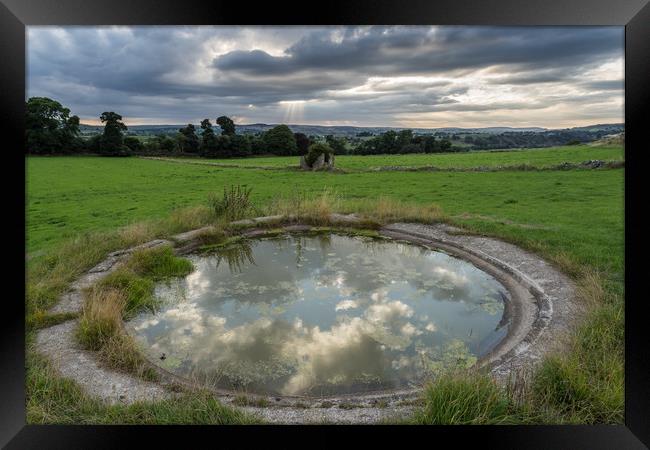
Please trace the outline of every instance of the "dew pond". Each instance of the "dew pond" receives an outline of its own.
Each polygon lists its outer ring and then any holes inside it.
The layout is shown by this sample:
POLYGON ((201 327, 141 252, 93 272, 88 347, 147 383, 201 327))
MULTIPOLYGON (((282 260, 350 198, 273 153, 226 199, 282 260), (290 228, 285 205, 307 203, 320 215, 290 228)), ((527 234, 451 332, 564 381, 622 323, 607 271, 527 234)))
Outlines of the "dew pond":
POLYGON ((306 235, 287 234, 279 236, 242 241, 210 253, 188 256, 196 268, 190 275, 156 285, 155 295, 161 300, 156 312, 142 312, 126 325, 147 356, 169 371, 223 388, 275 395, 327 395, 415 387, 428 377, 455 367, 469 367, 490 350, 507 334, 508 324, 503 315, 506 290, 496 279, 467 262, 440 252, 400 241, 334 234, 306 235))

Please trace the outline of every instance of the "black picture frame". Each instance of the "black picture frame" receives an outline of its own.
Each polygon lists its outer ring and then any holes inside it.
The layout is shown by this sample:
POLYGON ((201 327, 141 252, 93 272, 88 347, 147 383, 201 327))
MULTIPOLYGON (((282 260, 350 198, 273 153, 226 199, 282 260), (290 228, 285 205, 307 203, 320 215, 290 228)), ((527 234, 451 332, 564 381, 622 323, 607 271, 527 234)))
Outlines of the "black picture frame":
POLYGON ((644 165, 644 136, 650 119, 650 5, 647 0, 496 0, 393 1, 385 0, 330 1, 317 4, 248 3, 227 1, 117 0, 100 2, 96 0, 2 0, 0 7, 0 101, 2 105, 0 120, 4 129, 3 179, 5 199, 13 211, 5 213, 5 224, 12 228, 5 234, 7 262, 24 259, 25 216, 24 155, 16 149, 24 147, 25 61, 25 25, 89 25, 244 24, 249 25, 386 24, 489 25, 625 25, 625 160, 625 267, 626 298, 625 305, 625 425, 557 426, 356 427, 277 427, 273 426, 231 427, 158 427, 25 425, 25 363, 24 285, 20 282, 26 272, 7 277, 16 295, 5 294, 0 353, 2 357, 0 424, 0 444, 9 448, 97 448, 121 446, 145 437, 148 446, 158 442, 169 444, 180 434, 185 446, 201 438, 209 439, 214 446, 225 444, 224 437, 233 438, 240 445, 252 439, 275 440, 282 445, 329 446, 339 443, 338 433, 361 432, 366 437, 384 441, 395 436, 412 445, 437 444, 441 438, 453 440, 455 446, 471 440, 486 448, 611 449, 635 449, 650 446, 650 359, 646 355, 650 340, 643 309, 646 298, 641 294, 643 243, 642 213, 644 165), (320 440, 292 440, 293 433, 306 430, 319 435, 320 440), (278 430, 289 435, 276 436, 278 430))

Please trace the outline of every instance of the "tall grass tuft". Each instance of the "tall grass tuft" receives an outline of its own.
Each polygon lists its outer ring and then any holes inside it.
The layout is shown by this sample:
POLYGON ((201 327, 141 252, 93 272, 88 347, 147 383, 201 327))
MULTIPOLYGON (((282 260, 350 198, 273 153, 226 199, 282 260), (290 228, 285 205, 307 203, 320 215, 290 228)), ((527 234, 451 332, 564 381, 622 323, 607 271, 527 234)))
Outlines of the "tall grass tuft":
POLYGON ((146 379, 155 379, 156 373, 148 367, 132 339, 123 332, 122 320, 145 308, 154 309, 157 303, 153 295, 154 281, 189 274, 194 268, 190 261, 175 256, 170 246, 135 251, 125 265, 111 273, 87 291, 84 306, 76 333, 77 339, 85 348, 99 352, 101 359, 115 368, 128 371, 146 379))
POLYGON ((223 195, 220 197, 214 194, 210 194, 208 198, 208 202, 214 213, 218 217, 224 217, 230 220, 238 220, 243 218, 251 211, 252 205, 250 197, 253 188, 247 188, 241 185, 232 185, 228 188, 224 187, 223 195))
POLYGON ((390 197, 382 196, 372 199, 362 199, 346 198, 328 188, 324 188, 322 191, 312 194, 297 192, 277 198, 270 203, 264 212, 268 214, 277 214, 296 217, 297 219, 315 224, 325 225, 329 224, 329 216, 333 213, 355 213, 367 221, 381 225, 397 221, 409 221, 423 223, 432 223, 447 220, 439 206, 435 204, 421 204, 399 201, 390 197))
POLYGON ((438 205, 430 203, 424 204, 418 204, 400 201, 390 197, 381 196, 376 199, 359 203, 355 209, 359 212, 376 221, 382 224, 399 221, 404 221, 424 223, 432 223, 442 221, 445 217, 441 209, 438 205))
POLYGON ((76 333, 77 339, 85 348, 96 351, 100 350, 105 342, 120 331, 122 319, 122 312, 126 303, 126 295, 121 291, 113 289, 108 290, 92 289, 88 294, 81 315, 76 333))
POLYGON ((452 425, 485 424, 511 424, 519 421, 513 413, 514 406, 510 401, 505 391, 500 387, 487 375, 475 373, 455 373, 442 375, 427 385, 424 394, 425 406, 414 414, 413 421, 419 424, 452 425))
POLYGON ((290 194, 277 197, 268 204, 264 211, 266 214, 275 215, 293 216, 298 219, 315 224, 328 224, 330 213, 341 212, 343 204, 341 196, 330 189, 326 188, 317 193, 309 193, 302 191, 295 191, 290 194))
POLYGON ((612 304, 604 304, 595 308, 590 312, 583 325, 577 329, 572 341, 570 351, 550 356, 543 361, 533 378, 532 393, 532 402, 553 409, 568 422, 579 423, 619 423, 623 422, 624 388, 624 333, 622 305, 612 304))

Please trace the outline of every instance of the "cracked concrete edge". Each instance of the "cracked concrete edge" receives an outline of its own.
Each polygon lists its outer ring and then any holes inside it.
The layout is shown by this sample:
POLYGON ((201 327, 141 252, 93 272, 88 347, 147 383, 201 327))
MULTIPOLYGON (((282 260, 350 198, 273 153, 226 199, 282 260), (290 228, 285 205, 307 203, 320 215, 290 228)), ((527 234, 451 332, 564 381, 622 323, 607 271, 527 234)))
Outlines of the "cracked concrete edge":
POLYGON ((47 357, 54 368, 62 377, 74 380, 87 394, 100 399, 109 404, 130 404, 136 402, 160 400, 174 395, 160 384, 143 380, 134 376, 107 368, 100 363, 95 353, 81 348, 77 342, 74 335, 78 320, 74 319, 63 323, 39 330, 37 334, 35 343, 37 351, 47 357))
POLYGON ((410 416, 415 410, 415 406, 361 408, 355 407, 338 407, 334 406, 327 408, 316 407, 298 408, 276 408, 244 407, 240 409, 259 417, 267 423, 289 425, 316 424, 374 424, 386 422, 398 421, 410 416))
POLYGON ((50 308, 49 313, 53 314, 70 313, 80 313, 83 306, 84 296, 83 291, 89 288, 106 276, 121 266, 132 253, 138 250, 152 248, 163 245, 169 245, 173 244, 171 241, 163 239, 156 239, 127 249, 110 252, 107 257, 95 266, 87 271, 71 283, 70 289, 62 294, 56 304, 50 308))
MULTIPOLYGON (((397 223, 388 225, 380 230, 381 235, 439 249, 465 252, 465 256, 478 261, 482 260, 507 273, 528 289, 535 299, 537 313, 527 333, 505 353, 496 358, 482 358, 478 365, 488 365, 494 377, 503 381, 511 371, 532 364, 553 347, 556 335, 567 330, 571 318, 553 314, 553 304, 561 303, 560 313, 580 312, 573 298, 574 288, 570 280, 539 257, 515 246, 492 238, 450 234, 459 229, 443 224, 429 225, 397 223)), ((422 388, 408 390, 379 392, 323 398, 309 398, 305 408, 305 398, 275 398, 268 407, 237 406, 234 401, 238 393, 230 391, 215 391, 215 396, 225 404, 238 407, 274 423, 373 423, 410 414, 414 408, 412 404, 422 388), (330 408, 319 407, 329 402, 330 408)), ((76 321, 67 322, 40 330, 37 339, 37 349, 49 357, 64 377, 74 379, 89 393, 110 402, 131 403, 137 401, 167 398, 174 393, 164 388, 165 383, 178 382, 181 377, 163 377, 163 383, 154 383, 102 367, 93 353, 80 349, 74 340, 73 332, 76 321)), ((204 233, 212 231, 210 226, 172 236, 169 240, 157 239, 129 249, 112 252, 106 259, 83 275, 71 285, 72 291, 65 293, 51 312, 79 312, 82 305, 81 289, 88 287, 118 267, 134 250, 166 244, 190 243, 204 233)), ((266 230, 250 230, 251 226, 288 219, 282 216, 269 216, 242 223, 248 230, 242 232, 250 237, 262 236, 266 230)), ((347 215, 333 214, 330 221, 340 224, 357 224, 362 220, 354 214, 347 215)), ((295 224, 282 227, 286 232, 307 231, 313 227, 307 225, 295 224)), ((166 371, 151 363, 161 373, 166 371)))

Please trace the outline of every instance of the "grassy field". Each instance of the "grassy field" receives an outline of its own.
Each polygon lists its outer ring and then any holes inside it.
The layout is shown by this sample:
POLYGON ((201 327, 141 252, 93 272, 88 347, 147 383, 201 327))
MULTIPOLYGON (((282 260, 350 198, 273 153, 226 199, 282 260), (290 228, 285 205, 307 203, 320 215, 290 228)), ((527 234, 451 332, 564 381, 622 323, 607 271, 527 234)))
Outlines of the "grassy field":
MULTIPOLYGON (((514 402, 511 396, 492 390, 484 379, 442 380, 440 386, 426 390, 426 409, 412 420, 419 423, 606 423, 622 422, 623 392, 623 262, 624 240, 623 191, 624 169, 545 171, 457 172, 362 172, 351 174, 231 168, 173 163, 133 158, 65 157, 49 158, 27 158, 27 250, 36 257, 28 263, 28 309, 38 327, 66 319, 46 316, 43 312, 77 272, 96 263, 109 251, 149 239, 156 229, 170 231, 194 226, 207 220, 200 208, 169 223, 170 213, 189 206, 206 205, 209 192, 221 193, 226 185, 245 184, 253 188, 252 200, 261 213, 275 211, 269 206, 300 191, 316 197, 326 189, 340 213, 378 209, 377 198, 393 200, 395 205, 413 205, 401 211, 425 211, 436 203, 451 221, 469 229, 515 242, 548 258, 577 280, 581 296, 588 300, 591 310, 585 323, 571 338, 571 352, 547 358, 531 380, 525 404, 514 402), (437 405, 470 398, 476 398, 475 407, 446 416, 437 405), (166 225, 141 226, 140 221, 166 225), (128 224, 136 224, 125 231, 115 231, 128 224), (70 241, 83 233, 89 239, 70 241)), ((42 360, 33 359, 28 372, 29 406, 34 422, 110 423, 119 411, 107 410, 81 395, 75 386, 54 376, 42 360)), ((178 407, 171 405, 125 408, 126 422, 164 423, 178 417, 180 421, 246 421, 215 405, 205 417, 188 416, 186 407, 207 399, 190 397, 178 407)), ((426 164, 441 165, 431 158, 448 159, 450 166, 522 163, 517 158, 532 158, 552 151, 540 150, 442 155, 410 155, 398 159, 405 166, 420 158, 426 164)), ((534 163, 542 165, 574 160, 622 158, 621 148, 567 147, 534 163)), ((397 156, 348 157, 352 161, 390 161, 397 156)), ((255 165, 259 158, 246 161, 255 165)))
MULTIPOLYGON (((502 151, 489 151, 458 153, 431 154, 383 155, 369 155, 365 156, 343 155, 336 157, 336 165, 340 168, 353 171, 362 170, 370 170, 381 167, 392 166, 407 166, 411 167, 432 166, 443 168, 469 168, 482 166, 489 167, 525 164, 538 167, 558 165, 565 162, 578 163, 588 160, 599 160, 614 161, 623 160, 623 151, 621 146, 596 146, 581 145, 535 149, 516 150, 502 151)), ((216 159, 200 160, 227 165, 235 165, 243 167, 286 167, 298 165, 298 157, 256 157, 241 159, 216 159)))
POLYGON ((228 184, 244 184, 253 188, 252 198, 256 204, 261 205, 276 197, 299 191, 318 192, 328 188, 349 199, 374 198, 381 195, 418 203, 436 202, 450 215, 463 215, 459 220, 489 228, 505 228, 510 233, 541 239, 557 247, 575 248, 588 259, 596 259, 604 263, 622 249, 623 202, 623 170, 527 172, 513 171, 484 173, 420 172, 393 172, 341 174, 251 170, 180 164, 131 158, 117 159, 86 157, 63 157, 59 158, 29 158, 27 162, 27 231, 29 252, 48 248, 66 238, 82 232, 109 229, 146 219, 164 217, 173 209, 204 202, 209 192, 219 192, 228 184))

